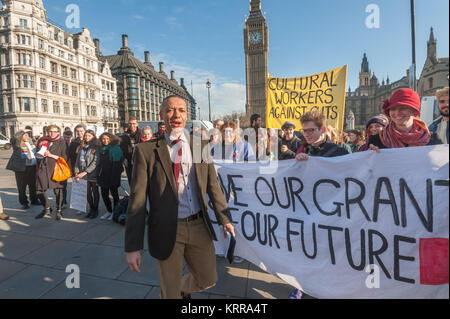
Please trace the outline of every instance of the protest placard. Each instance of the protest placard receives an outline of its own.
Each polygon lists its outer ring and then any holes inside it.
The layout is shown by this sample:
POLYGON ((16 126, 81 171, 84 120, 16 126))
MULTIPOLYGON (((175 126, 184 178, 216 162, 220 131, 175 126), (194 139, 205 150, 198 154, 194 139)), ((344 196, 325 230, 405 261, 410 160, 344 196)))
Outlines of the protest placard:
MULTIPOLYGON (((307 162, 288 160, 279 162, 277 171, 273 174, 261 174, 258 163, 216 164, 218 178, 230 207, 236 233, 236 256, 240 256, 311 295, 320 298, 449 298, 449 292, 449 152, 449 145, 380 150, 380 154, 370 151, 332 158, 311 157, 307 162)), ((215 224, 219 240, 216 246, 217 254, 223 254, 223 235, 215 224)), ((214 215, 210 210, 210 216, 214 220, 214 215)))
POLYGON ((86 212, 87 200, 87 181, 82 179, 80 179, 78 183, 74 181, 72 182, 71 191, 70 208, 74 209, 79 211, 86 212))
POLYGON ((295 124, 298 131, 301 128, 300 117, 305 113, 312 110, 319 110, 326 116, 328 123, 339 130, 343 130, 345 106, 345 97, 347 70, 347 65, 335 69, 314 75, 295 78, 277 78, 269 75, 267 83, 267 94, 266 127, 280 129, 285 122, 289 121, 295 124))

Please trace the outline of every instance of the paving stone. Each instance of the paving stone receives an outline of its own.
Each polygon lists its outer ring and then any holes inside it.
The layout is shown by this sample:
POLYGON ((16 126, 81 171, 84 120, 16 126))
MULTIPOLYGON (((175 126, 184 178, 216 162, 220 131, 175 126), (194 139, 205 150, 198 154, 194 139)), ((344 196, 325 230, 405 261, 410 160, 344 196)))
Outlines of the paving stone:
POLYGON ((4 259, 0 258, 0 282, 1 282, 13 276, 14 275, 27 267, 27 265, 17 262, 4 259))
POLYGON ((67 265, 72 264, 78 265, 82 274, 92 275, 104 278, 115 279, 127 269, 126 256, 122 248, 92 244, 91 244, 73 253, 70 258, 66 258, 61 262, 54 266, 59 269, 65 269, 67 265))
POLYGON ((31 253, 20 258, 19 260, 26 263, 44 266, 51 267, 56 265, 66 258, 73 256, 78 251, 82 248, 87 246, 88 244, 69 241, 59 240, 55 240, 47 245, 31 253))
POLYGON ((104 241, 115 234, 119 232, 123 232, 123 230, 116 225, 98 224, 71 239, 75 241, 90 243, 100 243, 104 241))
POLYGON ((44 219, 45 223, 40 226, 42 227, 35 227, 27 234, 31 235, 51 238, 58 239, 69 240, 84 232, 91 227, 93 227, 93 224, 86 220, 70 219, 65 218, 63 211, 63 218, 61 221, 51 220, 48 218, 44 219))
POLYGON ((39 266, 32 265, 21 271, 0 284, 0 299, 35 299, 40 297, 63 281, 65 281, 66 276, 65 272, 39 266))
POLYGON ((249 266, 248 281, 248 286, 246 294, 247 298, 256 299, 287 299, 293 287, 289 285, 277 277, 271 274, 265 272, 253 265, 249 266))
POLYGON ((133 272, 128 268, 118 279, 120 280, 137 283, 159 286, 160 282, 158 269, 157 262, 154 258, 150 256, 148 252, 143 252, 141 256, 141 262, 140 273, 133 272))
POLYGON ((52 239, 43 238, 32 236, 14 233, 7 234, 3 231, 0 235, 0 257, 12 260, 16 260, 48 244, 52 239))
POLYGON ((67 288, 65 282, 61 283, 56 287, 41 297, 43 299, 144 299, 148 294, 152 288, 148 286, 140 285, 109 279, 98 278, 86 275, 80 275, 80 288, 73 288, 71 289, 67 288))
POLYGON ((239 264, 234 263, 230 265, 226 259, 222 257, 217 257, 217 264, 218 280, 215 286, 207 290, 206 292, 211 293, 230 296, 237 297, 245 297, 247 289, 247 280, 249 263, 245 261, 239 264))

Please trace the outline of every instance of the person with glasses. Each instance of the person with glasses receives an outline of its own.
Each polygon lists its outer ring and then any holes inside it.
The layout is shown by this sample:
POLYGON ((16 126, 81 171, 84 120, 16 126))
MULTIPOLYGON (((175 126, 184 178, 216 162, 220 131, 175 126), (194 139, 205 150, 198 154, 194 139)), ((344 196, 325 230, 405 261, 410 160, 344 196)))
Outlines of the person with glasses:
POLYGON ((57 182, 52 179, 55 165, 58 159, 61 157, 67 162, 67 146, 65 141, 61 137, 60 128, 54 124, 47 127, 48 135, 41 138, 38 142, 38 152, 36 153, 37 163, 36 188, 40 200, 44 207, 43 211, 34 218, 39 219, 51 213, 50 203, 46 191, 49 189, 53 189, 56 197, 56 220, 59 221, 62 217, 62 207, 64 182, 57 182))
POLYGON ((308 160, 309 156, 332 157, 350 154, 343 147, 331 142, 331 141, 327 134, 326 119, 324 115, 320 112, 315 110, 305 113, 300 119, 302 126, 301 132, 304 136, 307 144, 298 149, 296 159, 299 161, 304 161, 308 160))

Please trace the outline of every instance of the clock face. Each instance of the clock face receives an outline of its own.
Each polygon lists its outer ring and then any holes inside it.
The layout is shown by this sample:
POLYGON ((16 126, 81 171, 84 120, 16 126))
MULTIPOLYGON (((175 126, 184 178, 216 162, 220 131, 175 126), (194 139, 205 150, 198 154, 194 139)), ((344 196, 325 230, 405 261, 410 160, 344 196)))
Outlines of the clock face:
POLYGON ((262 34, 259 32, 255 31, 250 34, 250 42, 253 44, 257 44, 261 42, 262 40, 262 34))

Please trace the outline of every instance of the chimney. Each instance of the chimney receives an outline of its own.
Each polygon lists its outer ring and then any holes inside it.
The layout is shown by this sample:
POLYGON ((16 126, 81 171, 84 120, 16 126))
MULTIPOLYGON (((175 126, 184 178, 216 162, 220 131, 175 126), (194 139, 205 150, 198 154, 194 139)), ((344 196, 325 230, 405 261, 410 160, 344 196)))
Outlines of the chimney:
POLYGON ((175 80, 175 71, 172 70, 170 73, 171 75, 171 80, 175 80))
POLYGON ((159 65, 160 71, 158 72, 163 73, 164 73, 164 62, 159 62, 159 65))
POLYGON ((94 43, 96 50, 96 54, 99 55, 100 55, 100 40, 98 39, 94 39, 94 43))
POLYGON ((145 63, 150 63, 150 53, 149 51, 145 51, 144 53, 145 57, 145 63))
POLYGON ((124 48, 128 48, 128 35, 124 34, 122 36, 122 47, 124 48))
POLYGON ((100 51, 100 40, 98 39, 94 39, 94 43, 97 50, 100 51))
POLYGON ((184 87, 184 78, 180 78, 180 86, 184 87))

